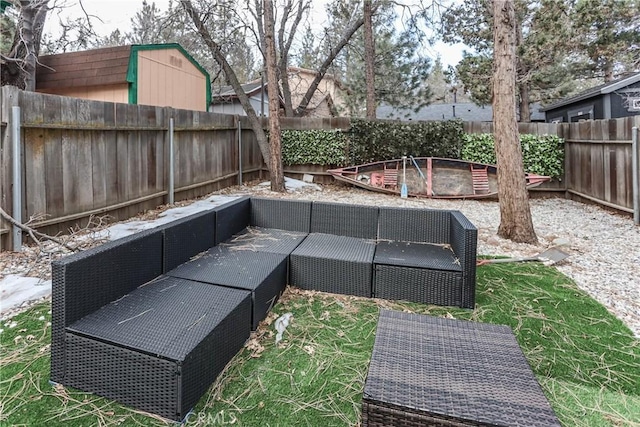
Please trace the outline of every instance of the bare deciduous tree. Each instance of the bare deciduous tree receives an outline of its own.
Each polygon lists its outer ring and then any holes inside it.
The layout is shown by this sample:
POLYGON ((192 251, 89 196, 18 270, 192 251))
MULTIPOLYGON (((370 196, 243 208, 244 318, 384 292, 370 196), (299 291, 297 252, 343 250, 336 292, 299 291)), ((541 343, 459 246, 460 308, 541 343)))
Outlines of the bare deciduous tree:
MULTIPOLYGON (((183 7, 192 20, 198 32, 206 46, 208 47, 213 58, 219 65, 226 77, 228 82, 234 90, 247 116, 258 143, 262 155, 265 162, 271 170, 271 166, 272 162, 268 138, 262 126, 262 122, 258 117, 240 83, 235 73, 222 52, 222 48, 213 38, 201 19, 200 14, 194 7, 190 0, 180 0, 183 7)), ((278 152, 273 161, 281 163, 281 156, 278 152)), ((271 177, 272 183, 272 188, 279 188, 273 185, 273 180, 277 179, 273 173, 271 177)), ((283 169, 280 165, 278 169, 283 169)))
POLYGON ((494 50, 493 105, 495 144, 498 169, 498 190, 501 220, 498 231, 498 236, 522 243, 537 243, 537 237, 534 230, 527 191, 525 185, 523 164, 516 115, 516 21, 513 0, 506 0, 493 2, 494 20, 494 50))

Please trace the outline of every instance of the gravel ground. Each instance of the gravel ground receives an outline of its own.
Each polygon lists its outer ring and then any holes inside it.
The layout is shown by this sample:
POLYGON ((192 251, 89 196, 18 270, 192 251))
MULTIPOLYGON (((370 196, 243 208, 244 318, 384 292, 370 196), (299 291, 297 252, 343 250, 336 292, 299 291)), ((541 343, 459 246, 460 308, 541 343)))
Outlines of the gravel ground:
MULTIPOLYGON (((401 206, 461 210, 478 228, 478 251, 479 255, 533 256, 551 246, 561 238, 569 243, 563 248, 571 257, 555 265, 559 270, 574 280, 580 288, 587 292, 627 325, 640 338, 640 227, 634 225, 631 216, 617 214, 600 207, 557 198, 531 199, 531 207, 535 230, 539 239, 539 245, 517 244, 496 236, 500 219, 499 206, 496 201, 408 199, 374 193, 364 190, 333 185, 304 187, 293 192, 283 194, 271 192, 267 186, 252 185, 223 189, 217 194, 252 194, 264 196, 384 206, 401 206)), ((46 244, 45 249, 32 247, 19 254, 8 252, 0 253, 0 277, 9 274, 19 274, 50 279, 50 261, 67 252, 46 244)), ((131 220, 153 219, 167 207, 163 206, 131 220)), ((27 302, 19 309, 2 316, 4 320, 27 308, 32 302, 27 302)))

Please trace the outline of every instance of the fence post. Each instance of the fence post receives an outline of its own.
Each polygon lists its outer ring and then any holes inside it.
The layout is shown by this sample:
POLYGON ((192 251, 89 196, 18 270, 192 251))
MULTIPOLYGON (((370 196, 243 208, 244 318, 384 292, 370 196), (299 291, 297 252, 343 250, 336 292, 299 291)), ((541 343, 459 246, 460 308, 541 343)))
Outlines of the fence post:
POLYGON ((639 164, 638 166, 639 158, 638 135, 639 131, 638 127, 632 127, 632 170, 633 192, 633 200, 634 222, 636 225, 640 225, 640 196, 639 183, 640 179, 639 172, 639 164))
POLYGON ((174 168, 175 164, 174 149, 174 119, 172 116, 169 120, 169 165, 168 188, 168 202, 170 205, 174 204, 174 191, 175 193, 174 184, 174 168))
POLYGON ((238 166, 239 170, 238 179, 238 185, 241 186, 243 185, 242 161, 242 127, 241 120, 239 116, 235 116, 237 123, 238 145, 238 166))
MULTIPOLYGON (((12 106, 11 132, 12 138, 12 168, 13 190, 12 194, 13 204, 12 216, 17 222, 22 223, 22 200, 21 145, 20 136, 21 132, 20 113, 20 106, 12 106)), ((22 248, 22 231, 17 225, 12 225, 13 252, 20 252, 22 248)))

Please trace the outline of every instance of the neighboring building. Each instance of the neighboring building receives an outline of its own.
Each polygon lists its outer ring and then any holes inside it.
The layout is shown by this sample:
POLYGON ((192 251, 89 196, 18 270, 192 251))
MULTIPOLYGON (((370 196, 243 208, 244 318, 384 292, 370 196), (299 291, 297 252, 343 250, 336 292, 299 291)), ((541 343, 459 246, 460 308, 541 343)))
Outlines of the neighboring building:
MULTIPOLYGON (((343 90, 339 81, 331 74, 325 74, 319 84, 308 105, 306 115, 308 117, 331 117, 336 116, 345 109, 346 103, 343 98, 343 90)), ((292 101, 294 108, 299 105, 303 97, 318 73, 312 70, 296 67, 288 67, 288 77, 292 101)))
MULTIPOLYGON (((212 96, 209 111, 217 113, 239 115, 247 116, 235 92, 231 86, 224 86, 213 92, 212 96)), ((258 116, 263 116, 268 117, 269 113, 269 102, 266 81, 258 80, 242 85, 243 90, 249 98, 250 103, 258 116)))
MULTIPOLYGON (((382 119, 392 119, 404 121, 438 121, 458 119, 464 121, 469 121, 490 122, 493 120, 492 105, 485 105, 479 106, 473 103, 441 103, 439 104, 432 104, 420 108, 417 112, 410 109, 400 109, 387 105, 382 105, 377 108, 377 118, 382 119)), ((544 113, 540 112, 540 103, 532 103, 531 107, 530 122, 544 122, 544 113)))
MULTIPOLYGON (((325 74, 307 107, 305 117, 333 117, 337 115, 338 109, 344 106, 341 95, 340 85, 331 74, 325 74)), ((213 112, 228 114, 246 115, 233 89, 228 85, 214 91, 209 110, 213 112)), ((294 67, 288 67, 288 76, 293 108, 297 107, 317 74, 315 71, 294 67)), ((241 85, 252 106, 258 115, 268 116, 269 112, 267 88, 267 82, 260 79, 241 85)))
POLYGON ((77 52, 40 56, 36 77, 36 91, 40 92, 102 101, 159 106, 169 106, 175 108, 202 111, 206 111, 211 99, 209 74, 178 44, 158 44, 154 45, 132 45, 104 48, 77 52))
POLYGON ((585 120, 608 119, 640 115, 640 72, 595 87, 556 103, 547 106, 542 109, 545 113, 547 122, 576 122, 585 120))

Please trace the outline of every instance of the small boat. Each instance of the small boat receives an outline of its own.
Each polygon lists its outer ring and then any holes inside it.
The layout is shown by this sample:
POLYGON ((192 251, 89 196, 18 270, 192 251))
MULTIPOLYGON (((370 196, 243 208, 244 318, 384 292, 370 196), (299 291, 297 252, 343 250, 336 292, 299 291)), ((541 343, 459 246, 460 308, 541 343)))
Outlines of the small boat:
MULTIPOLYGON (((381 161, 355 166, 327 170, 337 180, 370 190, 390 194, 400 194, 402 186, 406 184, 408 195, 413 197, 454 199, 463 198, 474 199, 496 197, 498 192, 497 175, 497 166, 454 159, 430 157, 409 158, 381 161)), ((535 187, 551 179, 547 176, 525 173, 526 189, 535 187)))

